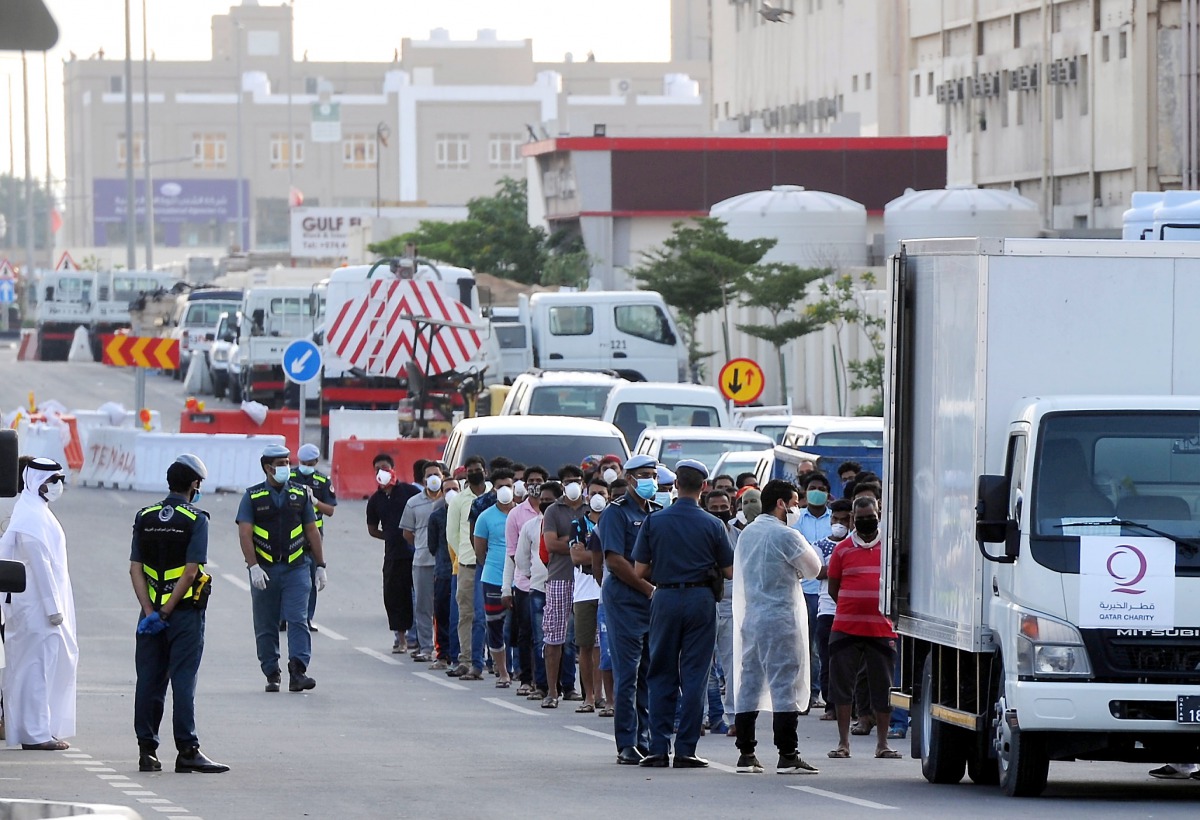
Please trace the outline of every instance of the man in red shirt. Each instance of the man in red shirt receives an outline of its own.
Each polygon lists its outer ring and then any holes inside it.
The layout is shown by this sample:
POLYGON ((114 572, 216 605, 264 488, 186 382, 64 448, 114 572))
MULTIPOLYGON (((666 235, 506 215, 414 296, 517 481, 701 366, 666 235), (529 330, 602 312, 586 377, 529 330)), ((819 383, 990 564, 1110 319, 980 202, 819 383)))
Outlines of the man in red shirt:
POLYGON ((887 731, 891 709, 889 699, 895 656, 895 633, 889 619, 879 611, 879 595, 881 572, 881 555, 879 529, 879 504, 872 496, 855 498, 852 511, 854 526, 852 533, 835 548, 828 565, 828 592, 838 605, 829 638, 830 684, 831 695, 836 707, 839 736, 839 746, 827 754, 831 758, 849 758, 850 752, 849 737, 855 678, 860 667, 865 667, 870 695, 871 710, 875 713, 877 744, 875 754, 877 758, 899 759, 901 755, 888 747, 887 731))

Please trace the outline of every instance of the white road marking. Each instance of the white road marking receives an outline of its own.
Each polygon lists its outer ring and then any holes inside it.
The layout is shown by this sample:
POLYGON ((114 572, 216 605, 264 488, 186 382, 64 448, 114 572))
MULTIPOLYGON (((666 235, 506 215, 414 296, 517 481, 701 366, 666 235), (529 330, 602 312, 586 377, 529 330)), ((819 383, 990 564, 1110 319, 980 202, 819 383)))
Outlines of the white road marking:
POLYGON ((162 813, 167 813, 188 812, 187 808, 176 806, 152 806, 151 808, 162 813))
POLYGON ((101 774, 96 776, 102 780, 111 781, 115 781, 119 780, 128 781, 129 779, 126 775, 108 774, 101 774))
POLYGON ((249 593, 250 585, 246 579, 229 573, 222 573, 222 577, 238 588, 249 593))
POLYGON ((579 733, 592 736, 609 741, 613 741, 615 737, 610 733, 606 733, 581 726, 575 725, 568 725, 563 728, 579 733))
POLYGON ((152 791, 140 790, 133 790, 131 791, 127 791, 124 793, 128 796, 132 796, 136 797, 143 796, 153 796, 156 794, 152 791))
MULTIPOLYGON (((143 787, 139 784, 131 782, 109 782, 109 785, 117 788, 126 789, 142 789, 143 787)), ((153 792, 144 792, 144 794, 153 795, 153 792)))
POLYGON ((714 761, 710 759, 709 763, 709 767, 727 773, 736 774, 736 767, 714 761))
POLYGON ((348 638, 330 629, 325 625, 313 622, 313 626, 319 628, 317 634, 324 635, 333 640, 338 641, 346 641, 348 638))
POLYGON ((84 771, 93 772, 98 772, 111 773, 115 772, 115 769, 107 767, 86 767, 84 771))
POLYGON ((827 798, 845 802, 862 807, 880 810, 896 810, 898 807, 833 792, 809 786, 788 785, 788 788, 827 798))
POLYGON ((92 757, 88 754, 79 752, 66 752, 61 756, 67 758, 89 759, 92 757))
POLYGON ((424 680, 455 690, 460 690, 464 691, 469 689, 469 687, 456 683, 452 679, 440 678, 431 673, 425 672, 414 672, 413 675, 424 680))
POLYGON ((398 666, 402 664, 394 658, 367 647, 354 647, 359 651, 386 664, 398 666))
POLYGON ((532 716, 541 717, 547 716, 546 712, 542 711, 536 711, 522 707, 499 698, 489 697, 484 697, 482 700, 512 711, 532 716))
POLYGON ((142 798, 138 798, 137 802, 149 805, 152 804, 168 804, 172 802, 169 799, 157 797, 144 797, 142 798))

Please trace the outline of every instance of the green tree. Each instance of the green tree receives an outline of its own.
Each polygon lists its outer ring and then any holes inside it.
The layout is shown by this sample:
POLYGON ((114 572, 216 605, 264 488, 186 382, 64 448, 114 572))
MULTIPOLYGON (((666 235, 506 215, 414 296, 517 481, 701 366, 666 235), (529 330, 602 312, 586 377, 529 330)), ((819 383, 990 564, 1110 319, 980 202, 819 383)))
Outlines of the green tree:
POLYGON ((819 288, 820 299, 807 306, 807 315, 823 325, 831 325, 835 330, 835 344, 834 353, 836 372, 840 373, 839 384, 839 411, 845 412, 841 385, 846 384, 848 389, 868 389, 872 391, 872 403, 855 409, 857 415, 881 415, 883 410, 883 381, 886 319, 873 314, 866 309, 863 291, 872 289, 876 283, 875 275, 864 271, 857 279, 852 274, 843 274, 829 281, 822 282, 819 288), (843 331, 856 326, 864 333, 872 352, 870 356, 847 362, 843 347, 843 331))
POLYGON ((776 242, 772 239, 737 240, 728 236, 721 220, 701 217, 689 223, 677 221, 672 235, 658 248, 644 254, 642 264, 628 272, 643 288, 659 292, 667 304, 674 308, 687 346, 693 381, 700 381, 702 361, 714 351, 702 351, 696 337, 698 321, 701 316, 719 309, 725 310, 725 321, 722 325, 726 358, 730 355, 728 328, 728 305, 740 291, 748 270, 755 266, 776 242))
POLYGON ((497 193, 491 196, 473 198, 467 203, 468 219, 458 222, 422 221, 415 231, 367 246, 371 252, 386 256, 401 256, 409 242, 417 245, 422 256, 529 284, 539 281, 547 256, 545 230, 528 224, 526 181, 505 177, 497 183, 497 193))
MULTIPOLYGON (((25 193, 25 179, 2 174, 0 178, 0 222, 4 225, 3 234, 0 238, 0 247, 11 249, 5 253, 16 264, 24 259, 14 257, 13 250, 19 251, 24 249, 26 232, 25 193)), ((45 249, 49 228, 49 215, 54 206, 53 198, 41 181, 34 179, 33 184, 33 223, 35 249, 45 249)))
POLYGON ((558 285, 583 289, 588 284, 594 259, 587 251, 581 236, 561 229, 551 236, 546 243, 547 258, 541 274, 541 284, 548 286, 558 285))
POLYGON ((831 273, 830 269, 802 268, 796 265, 781 263, 758 264, 748 272, 741 286, 741 305, 765 309, 771 317, 771 324, 738 324, 737 328, 747 334, 767 342, 775 348, 780 374, 783 401, 788 399, 787 373, 784 360, 783 348, 787 343, 820 329, 827 323, 802 311, 785 319, 784 314, 805 298, 807 286, 831 273))

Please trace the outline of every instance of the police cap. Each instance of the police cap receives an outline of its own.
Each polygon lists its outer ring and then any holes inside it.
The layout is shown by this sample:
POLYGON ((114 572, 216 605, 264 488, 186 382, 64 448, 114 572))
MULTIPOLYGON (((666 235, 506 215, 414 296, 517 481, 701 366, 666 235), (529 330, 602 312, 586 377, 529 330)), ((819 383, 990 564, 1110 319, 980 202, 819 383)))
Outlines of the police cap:
POLYGON ((316 444, 306 443, 299 448, 297 455, 299 461, 304 462, 318 460, 320 457, 320 451, 316 444))
POLYGON ((693 459, 683 459, 676 463, 676 471, 685 468, 694 470, 700 473, 703 479, 707 479, 709 474, 708 468, 700 461, 693 459))
POLYGON ((193 454, 188 453, 179 455, 173 463, 167 468, 167 483, 173 485, 192 482, 198 480, 203 480, 207 478, 207 471, 206 467, 200 458, 193 454))
POLYGON ((652 457, 645 454, 640 454, 630 457, 624 464, 623 470, 627 472, 638 469, 648 467, 656 467, 658 462, 652 457))
POLYGON ((290 457, 290 452, 286 446, 279 444, 271 444, 266 447, 262 454, 262 458, 272 460, 280 458, 290 457))

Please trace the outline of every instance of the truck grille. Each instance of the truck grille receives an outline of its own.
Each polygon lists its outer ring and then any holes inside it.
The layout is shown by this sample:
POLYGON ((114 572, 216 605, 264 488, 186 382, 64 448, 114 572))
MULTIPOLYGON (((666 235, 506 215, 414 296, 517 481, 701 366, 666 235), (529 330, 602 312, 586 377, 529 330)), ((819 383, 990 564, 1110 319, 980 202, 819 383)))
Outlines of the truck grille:
MULTIPOLYGON (((1085 644, 1093 661, 1097 676, 1121 680, 1136 679, 1162 683, 1200 683, 1200 637, 1154 634, 1138 635, 1122 634, 1123 630, 1082 630, 1085 644)), ((1173 630, 1194 633, 1198 630, 1173 630)))
POLYGON ((1110 656, 1115 667, 1124 671, 1143 672, 1193 672, 1200 671, 1200 646, 1141 646, 1112 641, 1110 656))

